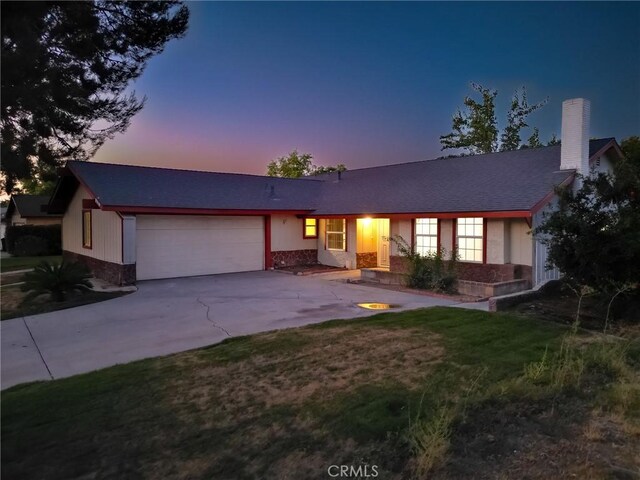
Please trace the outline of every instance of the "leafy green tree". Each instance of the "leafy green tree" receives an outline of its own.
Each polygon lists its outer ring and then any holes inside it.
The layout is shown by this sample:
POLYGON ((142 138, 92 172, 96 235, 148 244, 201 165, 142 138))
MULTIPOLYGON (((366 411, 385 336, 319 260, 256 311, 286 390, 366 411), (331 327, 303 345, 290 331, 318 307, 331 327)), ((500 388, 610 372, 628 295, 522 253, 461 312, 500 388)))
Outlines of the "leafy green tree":
POLYGON ((19 182, 34 179, 41 182, 50 181, 55 176, 56 168, 69 159, 88 160, 108 138, 126 130, 132 117, 143 108, 145 99, 138 99, 134 92, 126 92, 130 82, 141 75, 149 59, 162 51, 169 40, 183 36, 188 28, 189 9, 179 1, 162 1, 113 2, 102 0, 93 1, 1 2, 2 61, 1 168, 5 192, 12 193, 19 182))
POLYGON ((346 166, 343 164, 338 164, 335 166, 315 166, 314 171, 313 169, 312 175, 318 175, 326 173, 338 172, 342 172, 347 170, 346 166))
POLYGON ((497 90, 486 88, 476 83, 471 83, 471 87, 481 95, 481 101, 477 101, 467 95, 464 100, 465 111, 458 110, 452 120, 452 133, 440 137, 442 150, 451 149, 463 149, 465 154, 480 154, 517 149, 521 147, 521 140, 520 133, 523 128, 528 127, 526 120, 528 116, 546 104, 547 100, 533 105, 528 104, 525 87, 514 93, 508 114, 506 126, 500 136, 495 111, 495 100, 498 94, 497 90))
POLYGON ((555 133, 553 133, 549 141, 547 142, 547 146, 549 146, 560 145, 561 141, 557 137, 555 133))
POLYGON ((313 170, 312 155, 308 153, 304 153, 300 154, 295 148, 289 155, 281 157, 270 162, 267 167, 267 176, 280 177, 296 178, 312 174, 313 170))
POLYGON ((581 286, 587 286, 605 293, 619 292, 627 286, 640 282, 640 197, 640 161, 629 158, 637 153, 635 140, 629 138, 625 145, 625 159, 614 165, 614 175, 601 173, 595 176, 583 177, 581 188, 575 192, 570 186, 557 190, 559 201, 558 208, 545 216, 544 221, 534 232, 548 247, 550 266, 555 264, 568 279, 581 286))
POLYGON ((542 147, 543 145, 540 140, 539 135, 539 131, 537 127, 534 127, 532 135, 529 138, 527 143, 527 147, 530 148, 535 148, 542 147))
POLYGON ((313 157, 310 153, 304 153, 300 154, 295 148, 289 155, 281 157, 270 162, 267 167, 267 176, 279 177, 298 178, 303 176, 316 175, 338 171, 341 172, 347 169, 342 163, 335 166, 317 166, 312 163, 313 157))
POLYGON ((488 89, 476 83, 471 83, 471 87, 481 95, 483 101, 479 102, 468 96, 464 98, 465 112, 458 110, 453 118, 452 133, 439 137, 442 145, 442 150, 448 149, 461 148, 472 154, 483 153, 490 153, 496 151, 498 136, 497 122, 495 112, 495 99, 497 95, 497 90, 488 89))
MULTIPOLYGON (((528 116, 546 104, 547 99, 534 105, 528 105, 525 87, 523 86, 520 93, 516 91, 512 99, 510 109, 507 115, 507 124, 501 136, 501 140, 500 151, 504 151, 517 150, 521 145, 521 140, 520 133, 523 128, 528 127, 526 120, 528 116)), ((537 128, 533 133, 537 135, 537 128)))

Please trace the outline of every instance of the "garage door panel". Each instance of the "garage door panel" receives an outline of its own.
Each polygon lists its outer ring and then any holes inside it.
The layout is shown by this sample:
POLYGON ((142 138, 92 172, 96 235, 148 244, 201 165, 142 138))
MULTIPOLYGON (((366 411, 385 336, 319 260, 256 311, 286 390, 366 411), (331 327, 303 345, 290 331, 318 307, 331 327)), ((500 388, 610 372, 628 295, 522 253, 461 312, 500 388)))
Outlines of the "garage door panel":
POLYGON ((262 270, 264 266, 264 230, 262 217, 139 216, 137 222, 137 280, 262 270))

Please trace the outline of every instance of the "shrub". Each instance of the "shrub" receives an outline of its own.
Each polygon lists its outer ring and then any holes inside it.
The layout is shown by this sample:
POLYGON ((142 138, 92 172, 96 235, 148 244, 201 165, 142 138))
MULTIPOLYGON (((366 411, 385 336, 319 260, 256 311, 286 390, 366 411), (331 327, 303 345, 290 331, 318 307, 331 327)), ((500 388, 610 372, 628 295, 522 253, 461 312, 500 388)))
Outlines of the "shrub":
POLYGON ((41 237, 33 235, 24 235, 19 237, 15 240, 12 254, 15 256, 43 256, 48 254, 49 250, 49 246, 47 240, 41 237))
POLYGON ((452 409, 442 406, 431 416, 423 419, 418 416, 410 425, 408 433, 408 440, 414 455, 415 461, 415 472, 417 478, 426 478, 429 473, 445 461, 450 445, 452 429, 452 423, 455 416, 452 409))
POLYGON ((444 259, 446 255, 445 249, 441 247, 435 252, 425 256, 413 251, 410 245, 400 236, 396 235, 390 239, 397 245, 400 254, 409 262, 408 283, 409 287, 420 289, 429 289, 442 292, 452 293, 456 291, 458 255, 454 248, 451 253, 451 259, 445 263, 444 259))
POLYGON ((79 263, 72 263, 63 261, 60 263, 49 264, 48 262, 43 262, 36 266, 33 271, 25 274, 25 282, 21 289, 30 292, 25 298, 23 302, 26 302, 42 294, 49 293, 52 301, 60 302, 65 300, 66 294, 73 291, 83 291, 92 287, 88 280, 91 276, 87 268, 83 265, 79 263))
POLYGON ((19 226, 7 226, 5 235, 7 251, 13 255, 24 256, 57 255, 61 253, 61 225, 21 225, 19 226), (31 239, 25 240, 24 237, 36 237, 43 240, 39 241, 31 239), (42 247, 45 246, 44 252, 42 247))

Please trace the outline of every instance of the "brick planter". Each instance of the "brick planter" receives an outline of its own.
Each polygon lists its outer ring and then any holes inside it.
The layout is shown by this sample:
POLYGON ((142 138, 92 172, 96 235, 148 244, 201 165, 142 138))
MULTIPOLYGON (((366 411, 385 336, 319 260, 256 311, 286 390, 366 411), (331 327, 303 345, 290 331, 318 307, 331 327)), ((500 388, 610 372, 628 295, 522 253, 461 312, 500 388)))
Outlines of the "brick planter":
POLYGON ((318 263, 317 254, 317 249, 307 249, 303 250, 281 251, 272 251, 271 254, 273 267, 277 269, 278 268, 305 265, 310 265, 318 263))
POLYGON ((136 264, 123 265, 105 261, 68 251, 63 251, 63 258, 67 261, 78 262, 85 265, 92 273, 96 277, 105 280, 110 283, 117 285, 125 285, 134 284, 136 280, 136 264))

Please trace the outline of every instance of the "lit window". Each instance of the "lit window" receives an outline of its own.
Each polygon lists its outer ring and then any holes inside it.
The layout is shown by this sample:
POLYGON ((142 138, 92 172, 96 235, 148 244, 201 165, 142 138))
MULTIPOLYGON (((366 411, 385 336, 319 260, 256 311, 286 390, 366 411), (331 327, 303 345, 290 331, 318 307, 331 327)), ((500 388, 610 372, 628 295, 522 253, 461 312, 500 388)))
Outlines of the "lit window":
POLYGON ((304 221, 304 227, 303 238, 307 239, 308 238, 318 238, 317 225, 317 219, 305 218, 304 221))
POLYGON ((457 218, 457 244, 459 257, 461 261, 476 262, 483 262, 483 218, 457 218))
POLYGON ((83 235, 82 239, 84 248, 92 248, 92 214, 91 210, 83 210, 82 217, 82 235, 83 235))
POLYGON ((415 247, 416 253, 425 256, 437 253, 438 227, 438 220, 434 218, 417 218, 415 221, 415 247))
POLYGON ((346 219, 328 219, 326 222, 326 248, 329 250, 336 250, 345 251, 346 227, 346 219))

